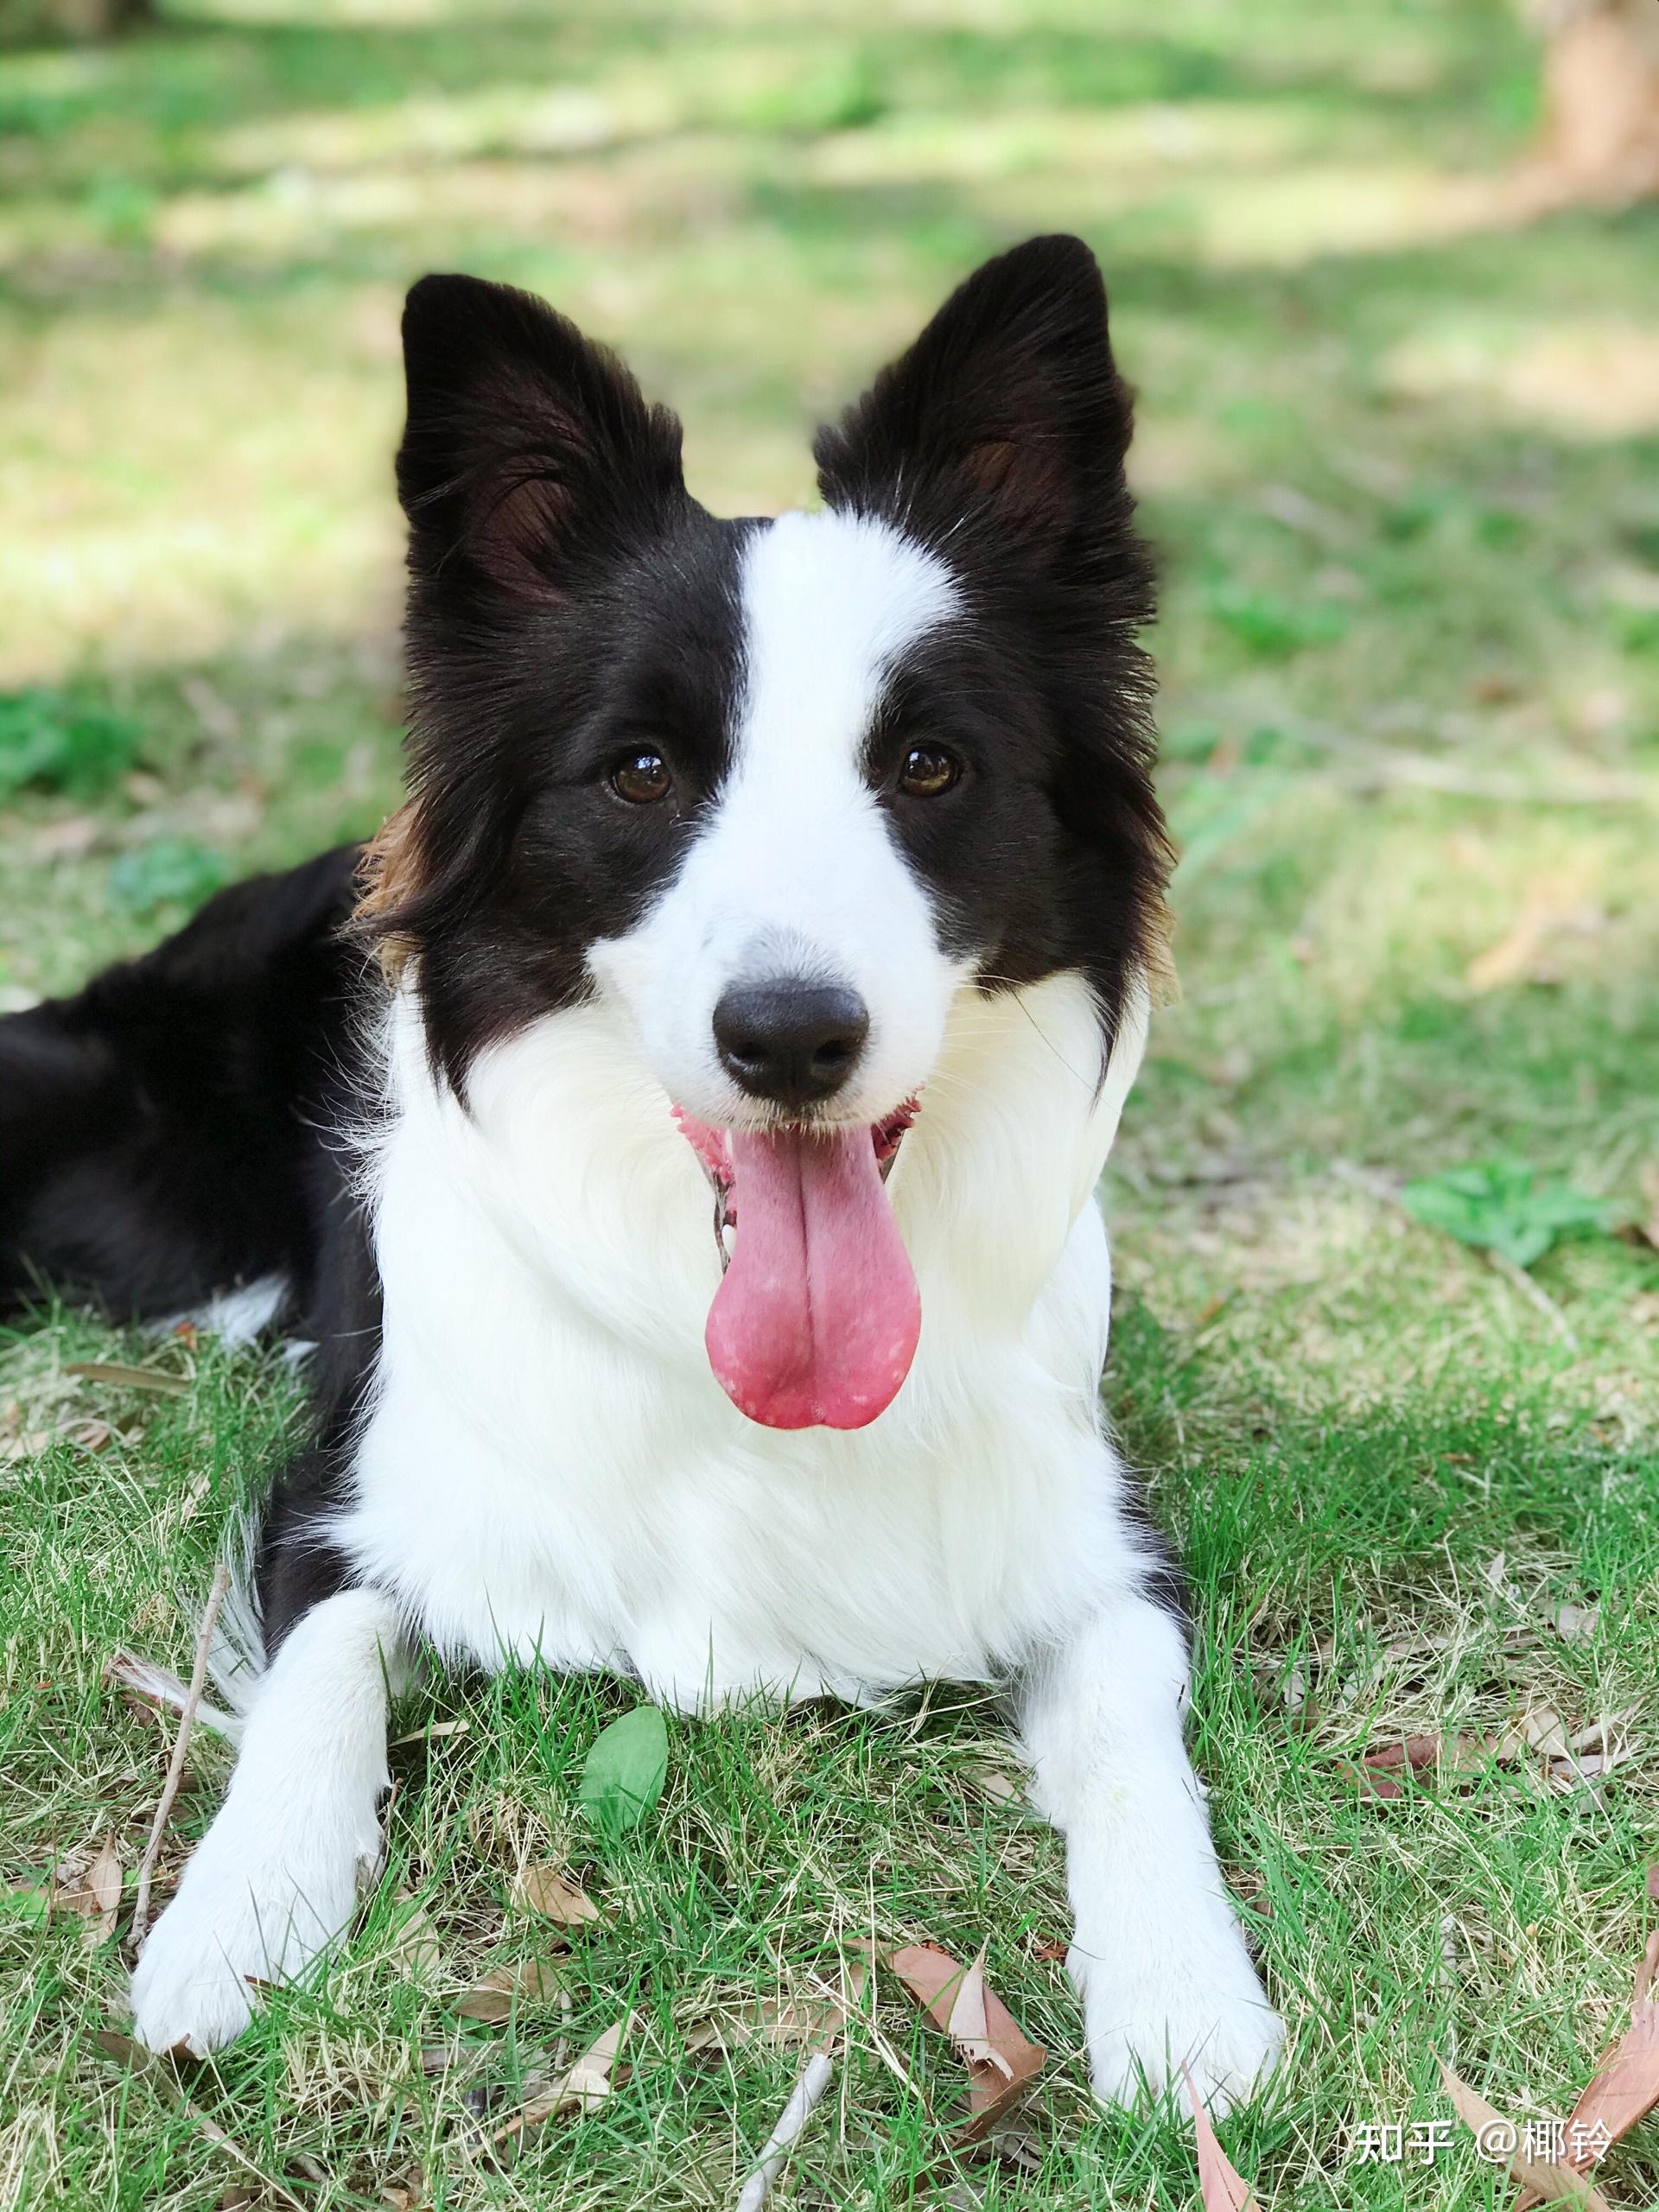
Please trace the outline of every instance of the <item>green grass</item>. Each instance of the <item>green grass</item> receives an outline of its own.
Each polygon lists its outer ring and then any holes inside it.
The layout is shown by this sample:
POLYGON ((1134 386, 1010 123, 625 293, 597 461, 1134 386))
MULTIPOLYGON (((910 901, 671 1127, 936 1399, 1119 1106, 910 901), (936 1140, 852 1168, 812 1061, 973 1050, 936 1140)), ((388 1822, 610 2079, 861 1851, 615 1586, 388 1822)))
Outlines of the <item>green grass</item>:
MULTIPOLYGON (((1109 1179, 1120 1294, 1109 1402, 1193 1578, 1199 1656, 1192 1732, 1222 1847, 1292 2039, 1280 2083, 1226 2138, 1272 2212, 1473 2212, 1511 2199, 1465 2140, 1428 2166, 1354 2164, 1360 2123, 1442 2118, 1433 2048, 1509 2111, 1563 2113, 1627 2000, 1659 1839, 1659 1254, 1605 1232, 1562 1241, 1525 1275, 1410 1217, 1407 1182, 1505 1159, 1638 1218, 1658 1150, 1659 208, 1515 223, 1502 183, 1534 123, 1534 60, 1508 1, 1108 4, 540 6, 465 12, 442 0, 229 0, 116 48, 0 60, 0 1006, 20 1004, 151 939, 219 880, 372 828, 397 788, 397 303, 422 269, 452 264, 532 284, 624 349, 687 417, 693 488, 730 512, 805 497, 810 423, 847 397, 975 257, 1035 227, 1081 228, 1108 267, 1119 350, 1142 396, 1137 478, 1168 577, 1160 652, 1184 1000, 1165 1013, 1109 1179), (1386 1804, 1361 1797, 1344 1765, 1401 1732, 1495 1733, 1529 1704, 1611 1728, 1624 1757, 1593 1795, 1492 1760, 1386 1804), (1593 1633, 1562 1637, 1555 1610, 1596 1604, 1593 1633)), ((976 2202, 1002 2209, 1191 2207, 1197 2176, 1179 2119, 1091 2109, 1063 1970, 1043 1953, 1066 1929, 1055 1841, 982 1776, 1009 1765, 992 1711, 958 1690, 880 1716, 813 1708, 672 1729, 667 1795, 632 1835, 601 1841, 575 1804, 580 1759, 625 1691, 518 1676, 426 1684, 394 1732, 458 1718, 467 1730, 397 1748, 388 1882, 325 1982, 275 1994, 248 2038, 183 2087, 238 2149, 208 2139, 155 2072, 128 2077, 92 2040, 123 2020, 124 1963, 73 1920, 0 1911, 0 2204, 86 2207, 341 2206, 727 2208, 789 2090, 794 2055, 686 2056, 685 2030, 721 2003, 810 1988, 838 1946, 873 1935, 988 1947, 993 1983, 1053 2055, 1015 2162, 954 2168, 950 2061, 884 1983, 773 2201, 779 2210, 976 2202), (554 1961, 563 1986, 495 2028, 458 2021, 447 2003, 491 1965, 548 1951, 550 1932, 510 1906, 512 1875, 533 1857, 563 1862, 602 1908, 554 1961), (512 2164, 483 2155, 478 2122, 632 2008, 627 2075, 601 2111, 550 2122, 512 2164), (401 1892, 424 1904, 435 1943, 397 1945, 401 1892)), ((124 1643, 181 1668, 220 1532, 297 1411, 276 1360, 130 1343, 54 1310, 0 1339, 0 1877, 37 1875, 114 1832, 132 1878, 168 1742, 101 1680, 124 1643), (68 1377, 67 1362, 125 1352, 190 1376, 176 1399, 68 1377)), ((163 1866, 169 1880, 224 1780, 224 1752, 200 1738, 163 1866)), ((1649 2122, 1608 2163, 1616 2207, 1659 2193, 1659 2129, 1649 2122)))

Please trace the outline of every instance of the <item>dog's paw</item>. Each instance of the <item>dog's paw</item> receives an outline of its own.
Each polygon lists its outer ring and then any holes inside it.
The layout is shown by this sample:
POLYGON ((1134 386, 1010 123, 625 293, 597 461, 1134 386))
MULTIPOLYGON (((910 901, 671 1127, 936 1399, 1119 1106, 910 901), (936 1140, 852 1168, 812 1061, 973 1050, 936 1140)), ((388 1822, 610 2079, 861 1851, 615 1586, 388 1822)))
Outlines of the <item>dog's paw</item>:
POLYGON ((1101 1946, 1089 1954, 1074 1945, 1067 1965, 1084 2000, 1092 2086, 1101 2101, 1128 2105, 1145 2091, 1157 2096, 1173 2084, 1184 2094, 1183 2064, 1214 2117, 1218 2118, 1262 2088, 1278 2062, 1286 2030, 1271 2007, 1230 1916, 1205 1939, 1195 1940, 1192 1930, 1155 1946, 1101 1946))
POLYGON ((208 1859, 211 1835, 189 1866, 176 1897, 155 1923, 133 1974, 130 1996, 136 2037, 158 2052, 182 2044, 200 2057, 232 2042, 248 2024, 259 1983, 296 1976, 308 1967, 351 1919, 358 1895, 358 1866, 354 1858, 327 1866, 314 1861, 299 1870, 268 1863, 213 1864, 208 1859))

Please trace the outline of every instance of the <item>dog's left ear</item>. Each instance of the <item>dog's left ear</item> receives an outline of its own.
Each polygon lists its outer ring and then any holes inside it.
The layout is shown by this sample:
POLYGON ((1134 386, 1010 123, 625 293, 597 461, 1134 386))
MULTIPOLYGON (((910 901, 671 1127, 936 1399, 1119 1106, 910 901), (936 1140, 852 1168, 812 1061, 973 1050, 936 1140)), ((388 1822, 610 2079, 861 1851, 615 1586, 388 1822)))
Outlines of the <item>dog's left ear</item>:
POLYGON ((1092 253, 1079 238, 1061 235, 1034 238, 983 264, 943 306, 909 351, 882 372, 867 395, 815 441, 821 491, 831 506, 885 516, 931 537, 979 524, 1058 562, 1082 537, 1125 520, 1122 465, 1132 427, 1132 399, 1112 360, 1104 286, 1092 253))
POLYGON ((410 564, 414 581, 549 605, 685 509, 679 422, 668 410, 648 405, 624 364, 539 299, 515 289, 462 276, 427 276, 408 295, 403 327, 408 398, 407 428, 397 461, 398 493, 410 525, 410 564))

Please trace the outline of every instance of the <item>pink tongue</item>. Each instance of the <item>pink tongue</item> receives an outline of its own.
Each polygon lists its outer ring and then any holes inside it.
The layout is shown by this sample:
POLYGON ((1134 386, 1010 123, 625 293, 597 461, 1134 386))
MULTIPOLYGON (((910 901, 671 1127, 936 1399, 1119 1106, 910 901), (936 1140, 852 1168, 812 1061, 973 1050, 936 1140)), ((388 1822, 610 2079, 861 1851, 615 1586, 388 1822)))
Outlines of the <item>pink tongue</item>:
POLYGON ((910 1369, 921 1326, 918 1290, 882 1184, 870 1131, 862 1128, 839 1135, 731 1132, 736 1248, 709 1313, 704 1340, 714 1373, 744 1414, 772 1427, 862 1427, 891 1403, 910 1369))

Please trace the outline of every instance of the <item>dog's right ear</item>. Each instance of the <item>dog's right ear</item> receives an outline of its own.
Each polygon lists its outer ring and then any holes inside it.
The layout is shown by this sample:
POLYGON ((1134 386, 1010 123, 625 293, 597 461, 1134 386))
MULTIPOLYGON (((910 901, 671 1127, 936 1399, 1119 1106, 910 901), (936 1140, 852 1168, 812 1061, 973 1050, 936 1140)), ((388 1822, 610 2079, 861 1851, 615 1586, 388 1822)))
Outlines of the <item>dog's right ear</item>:
POLYGON ((461 276, 431 275, 416 283, 407 297, 403 327, 408 399, 407 425, 397 460, 397 493, 410 526, 410 566, 416 580, 550 605, 683 512, 687 501, 681 467, 681 425, 669 410, 648 406, 632 377, 616 358, 536 297, 514 289, 461 276))

